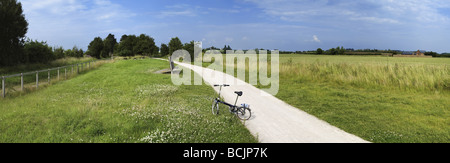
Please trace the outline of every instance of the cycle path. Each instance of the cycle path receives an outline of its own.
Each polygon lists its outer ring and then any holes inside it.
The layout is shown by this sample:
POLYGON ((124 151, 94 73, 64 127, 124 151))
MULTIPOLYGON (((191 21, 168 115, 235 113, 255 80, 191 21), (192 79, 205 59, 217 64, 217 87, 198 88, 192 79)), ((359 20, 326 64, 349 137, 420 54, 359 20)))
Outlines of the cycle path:
MULTIPOLYGON (((273 96, 268 94, 261 96, 261 90, 243 81, 225 73, 202 67, 183 63, 174 62, 179 65, 191 69, 198 74, 206 74, 202 76, 206 84, 208 82, 211 86, 215 84, 229 84, 232 86, 223 88, 221 94, 225 101, 232 103, 236 98, 234 91, 244 91, 243 96, 239 98, 237 104, 245 103, 249 104, 252 111, 252 119, 243 122, 245 125, 254 136, 262 143, 368 143, 368 142, 352 134, 346 132, 334 126, 284 102, 273 96), (235 81, 231 83, 224 83, 224 81, 235 81), (214 76, 209 75, 214 73, 214 76)), ((218 92, 219 88, 214 88, 218 92)), ((222 109, 221 113, 225 113, 222 109)))

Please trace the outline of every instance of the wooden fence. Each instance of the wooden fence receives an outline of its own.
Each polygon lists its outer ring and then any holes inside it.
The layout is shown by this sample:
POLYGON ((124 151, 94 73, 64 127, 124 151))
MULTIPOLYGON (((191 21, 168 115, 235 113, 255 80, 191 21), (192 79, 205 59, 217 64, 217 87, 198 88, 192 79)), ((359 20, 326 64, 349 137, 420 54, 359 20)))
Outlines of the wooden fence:
MULTIPOLYGON (((92 68, 92 67, 94 63, 100 61, 104 61, 102 60, 93 60, 95 61, 91 61, 69 65, 61 67, 54 68, 36 71, 11 75, 1 77, 2 81, 2 90, 1 95, 4 99, 6 96, 6 85, 5 80, 9 78, 20 77, 21 92, 22 91, 24 91, 24 76, 29 75, 36 75, 36 81, 35 88, 38 89, 39 87, 39 73, 47 73, 47 80, 49 85, 51 81, 51 71, 56 71, 57 77, 55 78, 59 81, 63 74, 64 79, 67 79, 69 75, 71 75, 75 73, 77 74, 81 72, 89 69, 92 68)), ((107 59, 105 60, 109 60, 111 59, 107 59)))

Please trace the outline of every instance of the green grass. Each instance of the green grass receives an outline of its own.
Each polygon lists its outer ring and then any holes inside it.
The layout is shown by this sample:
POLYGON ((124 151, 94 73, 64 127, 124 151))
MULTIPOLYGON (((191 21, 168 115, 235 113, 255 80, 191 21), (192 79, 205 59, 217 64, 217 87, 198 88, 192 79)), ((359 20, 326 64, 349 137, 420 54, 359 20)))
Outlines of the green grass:
POLYGON ((69 58, 64 58, 53 61, 47 64, 38 63, 32 64, 24 64, 15 66, 7 67, 0 67, 0 76, 8 76, 8 75, 24 73, 29 72, 40 70, 45 70, 45 69, 58 67, 80 63, 96 60, 97 59, 91 58, 79 58, 67 57, 69 58))
POLYGON ((348 56, 322 56, 300 55, 280 55, 280 92, 275 96, 292 105, 332 124, 346 131, 359 136, 366 140, 379 143, 418 142, 422 143, 429 142, 450 142, 450 60, 442 58, 399 58, 348 56))
POLYGON ((154 74, 157 70, 167 68, 168 62, 156 60, 127 60, 104 65, 97 69, 76 77, 70 80, 60 82, 49 87, 18 97, 11 97, 0 100, 0 142, 65 142, 72 143, 85 142, 106 143, 110 142, 153 143, 193 143, 218 142, 222 143, 237 142, 249 142, 253 143, 257 141, 237 118, 230 114, 215 116, 210 113, 211 98, 216 94, 211 87, 205 85, 199 86, 178 86, 172 85, 170 75, 154 74))
POLYGON ((305 78, 319 82, 330 82, 344 84, 350 84, 359 87, 372 87, 394 89, 412 91, 446 91, 450 90, 450 59, 442 58, 403 58, 381 57, 337 56, 322 56, 282 55, 280 61, 280 73, 288 78, 305 78))
MULTIPOLYGON (((276 97, 329 123, 366 140, 377 143, 418 143, 439 142, 450 143, 450 58, 399 58, 376 56, 339 56, 280 54, 280 89, 276 97)), ((204 68, 212 63, 203 63, 204 68)), ((248 81, 248 74, 243 80, 248 81)), ((261 89, 265 86, 255 85, 261 89)), ((248 66, 245 71, 248 73, 248 66)))
MULTIPOLYGON (((77 66, 72 66, 64 68, 60 68, 59 73, 59 78, 58 75, 58 70, 51 70, 49 74, 48 71, 40 72, 38 74, 39 84, 39 88, 46 87, 57 82, 70 79, 75 76, 79 74, 83 74, 88 71, 97 68, 103 64, 111 62, 111 60, 98 60, 87 64, 79 65, 79 73, 77 70, 77 66), (50 84, 48 81, 48 75, 50 75, 50 84)), ((6 97, 14 97, 24 95, 36 90, 36 73, 29 74, 25 74, 23 77, 24 86, 24 90, 21 89, 21 76, 11 77, 5 79, 6 97)), ((80 59, 74 58, 67 58, 63 59, 57 60, 52 64, 46 66, 55 65, 59 64, 55 62, 67 63, 66 64, 74 62, 79 62, 89 60, 89 58, 80 59)), ((42 70, 41 68, 36 70, 42 70)), ((56 68, 54 67, 48 67, 51 68, 56 68)))

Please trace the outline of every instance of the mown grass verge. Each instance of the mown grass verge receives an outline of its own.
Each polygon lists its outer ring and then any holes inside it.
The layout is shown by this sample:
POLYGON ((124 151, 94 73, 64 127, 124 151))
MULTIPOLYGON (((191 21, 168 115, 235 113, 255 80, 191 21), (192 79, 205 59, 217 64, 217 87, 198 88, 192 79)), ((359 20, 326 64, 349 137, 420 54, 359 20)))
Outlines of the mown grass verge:
POLYGON ((237 118, 230 114, 215 116, 210 113, 211 98, 216 94, 213 89, 206 85, 198 86, 176 86, 171 83, 170 75, 156 74, 152 72, 166 68, 168 63, 163 61, 147 59, 145 60, 138 60, 118 61, 114 63, 104 65, 97 69, 69 80, 60 82, 50 87, 19 97, 0 100, 0 142, 64 142, 73 143, 84 142, 107 143, 111 142, 144 143, 201 143, 218 142, 222 143, 239 142, 249 142, 253 143, 257 141, 237 118))

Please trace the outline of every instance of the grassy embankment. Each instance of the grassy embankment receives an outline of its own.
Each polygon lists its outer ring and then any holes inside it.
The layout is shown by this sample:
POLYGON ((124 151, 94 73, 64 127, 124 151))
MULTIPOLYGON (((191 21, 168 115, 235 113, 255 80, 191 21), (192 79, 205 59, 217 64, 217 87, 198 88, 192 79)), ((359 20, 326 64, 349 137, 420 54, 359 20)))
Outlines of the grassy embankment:
MULTIPOLYGON (((26 64, 8 67, 4 67, 0 68, 0 76, 7 76, 16 74, 25 73, 50 69, 83 63, 91 61, 95 61, 96 59, 88 57, 84 58, 76 58, 71 57, 67 58, 64 58, 53 61, 47 64, 38 63, 32 64, 26 64)), ((23 95, 35 90, 36 88, 36 77, 35 72, 31 74, 26 74, 23 76, 24 80, 24 91, 21 91, 21 80, 20 76, 7 78, 5 81, 6 87, 6 97, 14 97, 18 95, 23 95)), ((75 65, 73 70, 71 67, 65 68, 67 69, 61 68, 60 71, 60 77, 58 81, 58 70, 50 70, 51 83, 55 83, 61 80, 69 79, 73 77, 77 74, 77 68, 75 65)), ((48 72, 38 72, 39 84, 39 88, 45 87, 49 84, 48 81, 48 72)), ((108 60, 104 61, 91 62, 89 69, 97 68, 108 60)), ((80 70, 84 71, 88 70, 85 64, 82 70, 80 64, 80 70)))
POLYGON ((208 86, 176 86, 171 83, 170 75, 154 74, 157 70, 167 68, 168 63, 164 61, 146 59, 142 60, 117 61, 113 63, 103 65, 97 69, 75 77, 70 80, 60 82, 47 88, 30 93, 20 97, 12 97, 0 100, 0 142, 133 142, 173 143, 196 142, 258 142, 241 123, 237 118, 230 114, 215 116, 210 113, 211 98, 216 94, 213 89, 208 86))
POLYGON ((1 67, 0 70, 0 76, 5 76, 20 73, 30 72, 38 70, 43 70, 49 68, 53 68, 58 67, 75 64, 85 62, 92 61, 96 59, 88 57, 84 58, 79 58, 67 57, 69 58, 64 58, 53 61, 47 64, 38 63, 32 64, 25 64, 9 67, 1 67))

